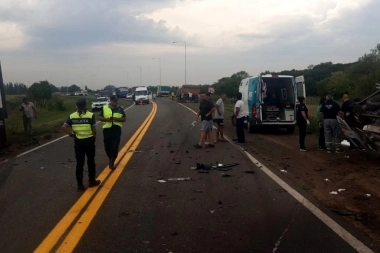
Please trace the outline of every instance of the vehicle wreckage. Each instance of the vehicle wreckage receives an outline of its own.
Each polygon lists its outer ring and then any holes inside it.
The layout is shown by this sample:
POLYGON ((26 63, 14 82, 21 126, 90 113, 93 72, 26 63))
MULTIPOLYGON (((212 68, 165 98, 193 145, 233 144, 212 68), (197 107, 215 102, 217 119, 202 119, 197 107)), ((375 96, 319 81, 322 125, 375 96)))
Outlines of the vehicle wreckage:
POLYGON ((363 148, 367 151, 375 153, 380 154, 380 89, 368 97, 361 101, 354 103, 350 105, 350 110, 344 116, 344 120, 341 116, 337 116, 338 121, 343 132, 348 139, 350 139, 351 144, 357 148, 363 148))

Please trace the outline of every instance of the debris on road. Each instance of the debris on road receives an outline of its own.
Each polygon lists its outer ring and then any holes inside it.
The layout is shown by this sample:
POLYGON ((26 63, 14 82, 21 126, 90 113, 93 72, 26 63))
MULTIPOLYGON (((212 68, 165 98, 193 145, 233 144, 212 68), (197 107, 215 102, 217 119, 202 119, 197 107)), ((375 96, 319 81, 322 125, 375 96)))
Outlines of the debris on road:
POLYGON ((256 172, 254 171, 244 171, 245 173, 250 174, 254 174, 256 172))
POLYGON ((201 190, 194 190, 195 193, 203 193, 205 191, 201 190))
POLYGON ((371 197, 371 194, 365 194, 366 197, 371 197))
POLYGON ((344 155, 346 156, 344 157, 349 159, 350 157, 348 155, 344 155))
POLYGON ((126 152, 135 153, 141 153, 145 151, 140 150, 129 150, 126 152))
POLYGON ((221 176, 224 177, 232 177, 232 175, 222 173, 221 176))
POLYGON ((280 172, 287 173, 287 171, 283 169, 279 171, 282 171, 280 172))
POLYGON ((209 210, 212 215, 215 211, 216 210, 209 210))
POLYGON ((158 180, 156 180, 160 183, 165 183, 168 182, 162 179, 158 180))
POLYGON ((359 213, 352 212, 344 210, 329 209, 332 211, 342 216, 355 216, 355 219, 359 221, 361 221, 365 219, 363 216, 363 214, 359 213))
POLYGON ((333 195, 337 195, 339 193, 335 191, 331 191, 329 194, 333 195))
POLYGON ((338 192, 342 192, 346 190, 344 189, 338 189, 338 192))
POLYGON ((325 179, 324 180, 324 181, 329 182, 331 181, 327 178, 325 179))
POLYGON ((179 233, 175 232, 170 234, 173 236, 179 235, 177 234, 179 233))
POLYGON ((192 181, 192 178, 191 177, 188 177, 184 178, 169 178, 168 181, 192 181))

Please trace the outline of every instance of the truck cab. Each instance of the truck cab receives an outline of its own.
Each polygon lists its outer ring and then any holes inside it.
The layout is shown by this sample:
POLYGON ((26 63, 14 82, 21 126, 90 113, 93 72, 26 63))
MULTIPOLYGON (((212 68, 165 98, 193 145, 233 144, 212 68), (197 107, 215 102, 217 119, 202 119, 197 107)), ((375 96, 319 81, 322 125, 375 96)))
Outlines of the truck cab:
POLYGON ((250 77, 242 80, 239 87, 239 92, 241 92, 243 96, 243 100, 245 104, 245 111, 247 118, 246 124, 249 132, 253 132, 256 127, 262 127, 269 126, 281 128, 286 128, 288 132, 294 132, 296 121, 296 107, 298 103, 298 97, 302 96, 306 97, 304 80, 303 76, 294 78, 293 76, 281 75, 258 75, 260 76, 250 77))

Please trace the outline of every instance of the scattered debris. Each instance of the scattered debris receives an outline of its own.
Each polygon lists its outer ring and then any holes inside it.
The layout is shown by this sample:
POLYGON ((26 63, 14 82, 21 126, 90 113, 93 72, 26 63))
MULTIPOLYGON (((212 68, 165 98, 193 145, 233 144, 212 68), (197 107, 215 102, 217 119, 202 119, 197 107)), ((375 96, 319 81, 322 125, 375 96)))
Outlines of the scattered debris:
POLYGON ((329 182, 331 181, 327 178, 325 179, 324 180, 324 181, 329 182))
POLYGON ((344 189, 338 189, 338 192, 342 192, 346 190, 344 189))
POLYGON ((171 150, 170 153, 174 153, 174 150, 171 150))
POLYGON ((339 193, 335 191, 331 191, 329 194, 333 195, 337 195, 339 193))
POLYGON ((371 194, 365 194, 366 197, 371 197, 371 194))
POLYGON ((217 203, 220 205, 222 205, 222 202, 220 201, 217 203))
POLYGON ((351 158, 347 155, 345 155, 345 158, 351 158))
POLYGON ((170 234, 173 236, 179 235, 177 234, 179 233, 175 232, 170 234))
POLYGON ((232 177, 232 175, 222 173, 221 176, 224 177, 232 177))
POLYGON ((190 181, 193 179, 191 177, 188 177, 184 178, 169 178, 168 181, 190 181))
POLYGON ((162 179, 158 180, 156 180, 160 183, 165 183, 168 182, 162 179))
POLYGON ((133 153, 141 153, 145 151, 140 150, 128 150, 128 152, 133 153))
POLYGON ((254 174, 256 172, 254 171, 245 171, 245 173, 250 174, 254 174))
POLYGON ((359 213, 352 212, 344 210, 329 209, 332 211, 342 216, 355 216, 355 219, 359 221, 361 221, 365 219, 363 216, 363 214, 359 213))
POLYGON ((282 171, 280 172, 287 173, 287 171, 283 169, 279 171, 282 171))
POLYGON ((210 210, 209 209, 210 213, 214 213, 216 211, 214 210, 210 210))

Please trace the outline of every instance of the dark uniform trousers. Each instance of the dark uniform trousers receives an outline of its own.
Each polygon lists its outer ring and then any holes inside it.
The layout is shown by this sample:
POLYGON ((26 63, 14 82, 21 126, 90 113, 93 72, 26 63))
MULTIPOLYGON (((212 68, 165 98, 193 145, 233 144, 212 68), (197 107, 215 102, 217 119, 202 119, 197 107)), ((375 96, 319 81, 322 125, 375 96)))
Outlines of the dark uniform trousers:
POLYGON ((83 169, 85 162, 85 158, 87 155, 88 174, 90 182, 91 180, 95 180, 96 169, 95 160, 95 140, 94 136, 89 138, 83 139, 79 139, 75 138, 74 146, 75 150, 75 154, 77 162, 76 169, 76 177, 78 181, 78 182, 82 182, 83 178, 83 169))
POLYGON ((115 161, 118 155, 118 151, 120 142, 121 134, 121 127, 119 126, 114 125, 110 128, 105 128, 103 129, 104 143, 106 153, 110 160, 114 160, 115 161))

